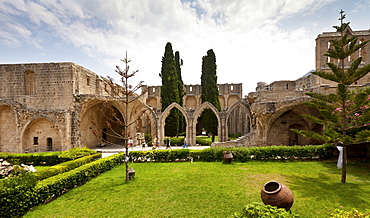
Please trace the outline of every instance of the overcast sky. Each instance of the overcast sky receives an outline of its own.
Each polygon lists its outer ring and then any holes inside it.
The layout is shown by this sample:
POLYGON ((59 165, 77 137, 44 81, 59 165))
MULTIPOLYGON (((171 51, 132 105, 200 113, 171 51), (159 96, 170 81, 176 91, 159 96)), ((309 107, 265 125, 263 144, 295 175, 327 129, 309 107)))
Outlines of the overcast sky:
POLYGON ((202 58, 209 49, 213 49, 216 55, 218 83, 243 83, 243 94, 254 92, 258 81, 270 83, 279 80, 295 80, 315 68, 315 40, 318 34, 335 30, 332 25, 339 25, 339 10, 344 9, 348 21, 353 30, 368 30, 370 26, 370 0, 0 0, 0 63, 69 62, 73 62, 104 76, 108 75, 117 78, 114 71, 116 65, 124 66, 121 60, 127 50, 131 70, 140 70, 134 78, 129 81, 133 85, 142 80, 148 85, 161 85, 159 74, 161 70, 161 62, 166 43, 171 42, 174 51, 179 51, 184 64, 182 68, 182 77, 185 84, 200 84, 202 58))

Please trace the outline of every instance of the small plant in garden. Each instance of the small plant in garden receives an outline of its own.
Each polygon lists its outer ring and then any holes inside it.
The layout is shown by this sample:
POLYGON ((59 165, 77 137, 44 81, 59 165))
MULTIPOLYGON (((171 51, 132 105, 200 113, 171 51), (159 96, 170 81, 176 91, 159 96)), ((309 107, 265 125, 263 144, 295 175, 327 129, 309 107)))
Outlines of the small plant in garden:
POLYGON ((299 215, 289 212, 282 208, 278 208, 274 206, 269 205, 265 205, 261 203, 255 202, 252 203, 247 205, 246 206, 241 213, 237 212, 236 212, 230 217, 233 218, 290 218, 299 217, 299 215))
POLYGON ((340 208, 336 209, 335 210, 331 217, 332 218, 370 218, 370 209, 366 210, 365 212, 361 212, 356 209, 352 209, 349 211, 344 210, 344 207, 341 206, 340 208))

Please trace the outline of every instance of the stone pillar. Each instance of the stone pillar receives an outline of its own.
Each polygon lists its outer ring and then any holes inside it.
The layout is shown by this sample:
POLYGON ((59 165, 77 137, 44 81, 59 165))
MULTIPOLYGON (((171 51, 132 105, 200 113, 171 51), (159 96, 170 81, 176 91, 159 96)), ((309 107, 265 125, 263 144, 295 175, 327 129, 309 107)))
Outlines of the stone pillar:
POLYGON ((226 112, 220 112, 219 115, 220 118, 220 122, 218 128, 218 136, 219 134, 218 140, 219 142, 223 142, 227 141, 227 130, 226 132, 227 125, 226 116, 226 112))
POLYGON ((71 147, 73 148, 80 147, 81 145, 81 135, 80 122, 81 120, 80 107, 75 105, 73 109, 73 111, 71 111, 71 147))

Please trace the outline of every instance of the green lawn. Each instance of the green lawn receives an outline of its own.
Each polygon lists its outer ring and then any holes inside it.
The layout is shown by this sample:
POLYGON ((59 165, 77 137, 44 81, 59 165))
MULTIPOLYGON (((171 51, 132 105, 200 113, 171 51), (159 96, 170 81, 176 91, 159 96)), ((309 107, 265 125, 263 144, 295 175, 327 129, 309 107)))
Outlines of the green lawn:
POLYGON ((124 184, 124 165, 119 166, 103 174, 84 185, 69 191, 62 196, 48 204, 39 206, 23 217, 157 217, 226 217, 237 211, 241 211, 244 205, 254 202, 261 202, 260 191, 265 182, 275 180, 287 185, 293 192, 295 201, 291 210, 303 217, 330 217, 330 213, 341 206, 349 209, 354 207, 360 210, 370 207, 370 161, 364 162, 348 163, 347 184, 340 183, 341 171, 336 168, 336 162, 254 162, 226 164, 216 162, 172 163, 158 163, 130 164, 136 171, 136 177, 128 184, 124 184))

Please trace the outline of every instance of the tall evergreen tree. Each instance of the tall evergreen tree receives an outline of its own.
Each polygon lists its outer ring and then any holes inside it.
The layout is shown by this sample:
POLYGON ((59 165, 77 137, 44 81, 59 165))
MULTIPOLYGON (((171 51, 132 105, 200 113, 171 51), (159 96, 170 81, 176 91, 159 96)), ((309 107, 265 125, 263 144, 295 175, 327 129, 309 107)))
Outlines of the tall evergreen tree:
MULTIPOLYGON (((181 70, 181 66, 183 65, 183 61, 184 60, 180 59, 180 55, 179 51, 176 51, 175 53, 175 57, 176 71, 178 78, 178 87, 179 99, 179 103, 182 107, 183 105, 183 96, 185 95, 184 88, 184 84, 182 79, 181 70)), ((185 125, 184 118, 182 114, 183 113, 179 113, 178 120, 179 118, 179 125, 177 129, 177 134, 184 131, 185 125)))
MULTIPOLYGON (((171 103, 175 102, 180 103, 179 93, 178 88, 178 77, 176 69, 176 64, 171 43, 169 42, 166 44, 164 56, 162 58, 162 67, 160 75, 161 79, 162 79, 161 94, 162 111, 164 111, 171 103)), ((177 134, 179 123, 178 119, 179 110, 173 109, 170 113, 166 120, 165 131, 165 136, 176 136, 177 134)))
POLYGON ((363 61, 361 56, 352 61, 348 67, 345 66, 345 61, 361 48, 362 48, 370 41, 360 42, 358 44, 357 37, 349 37, 345 32, 350 23, 343 23, 345 16, 342 10, 340 13, 341 26, 333 26, 340 34, 340 38, 331 40, 330 41, 331 46, 325 55, 335 61, 327 63, 332 72, 319 71, 313 72, 316 76, 338 83, 336 93, 327 94, 323 93, 305 93, 315 99, 307 103, 307 104, 318 109, 320 113, 321 117, 316 117, 305 115, 305 117, 314 122, 323 125, 324 129, 322 134, 310 131, 298 130, 291 130, 302 135, 339 146, 343 147, 342 183, 346 183, 346 176, 347 148, 350 144, 365 141, 370 141, 370 131, 366 129, 370 122, 370 88, 351 91, 349 86, 370 72, 370 64, 360 68, 360 63, 363 61))
MULTIPOLYGON (((217 76, 216 71, 217 67, 216 62, 216 57, 212 49, 207 51, 207 55, 202 57, 202 68, 201 83, 202 93, 201 97, 203 102, 208 102, 212 104, 220 111, 221 109, 219 98, 219 93, 217 83, 217 76)), ((218 122, 216 117, 213 111, 209 109, 207 109, 203 112, 202 117, 203 121, 205 130, 212 135, 212 141, 214 141, 214 138, 217 134, 218 126, 218 122)))

